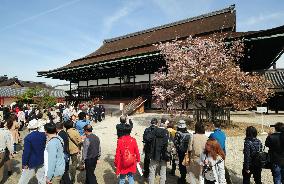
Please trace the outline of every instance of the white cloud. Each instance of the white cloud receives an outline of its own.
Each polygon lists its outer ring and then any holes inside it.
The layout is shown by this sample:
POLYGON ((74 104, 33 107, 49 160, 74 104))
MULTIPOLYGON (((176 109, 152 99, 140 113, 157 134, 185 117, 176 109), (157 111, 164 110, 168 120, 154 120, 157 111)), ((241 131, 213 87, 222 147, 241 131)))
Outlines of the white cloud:
POLYGON ((104 38, 112 29, 115 23, 119 21, 121 19, 127 16, 141 5, 141 1, 135 0, 136 1, 133 0, 129 1, 122 7, 121 7, 111 15, 105 18, 103 22, 104 22, 103 35, 104 38))
POLYGON ((210 11, 213 0, 202 0, 198 1, 192 0, 178 0, 180 1, 174 0, 153 0, 153 3, 160 9, 169 17, 171 18, 173 17, 176 19, 184 18, 201 15, 201 14, 206 13, 210 11))
POLYGON ((284 14, 284 12, 272 12, 274 13, 266 14, 262 13, 257 16, 253 16, 245 20, 241 20, 238 22, 239 26, 239 29, 240 27, 242 31, 256 28, 261 28, 265 25, 270 25, 276 23, 278 25, 282 23, 283 25, 284 21, 284 18, 283 20, 284 14))
POLYGON ((5 26, 0 29, 0 33, 1 32, 8 29, 15 27, 22 24, 33 20, 45 15, 49 14, 58 10, 64 8, 80 1, 82 0, 74 0, 69 2, 68 2, 60 5, 51 9, 44 11, 40 13, 23 19, 19 21, 5 26))

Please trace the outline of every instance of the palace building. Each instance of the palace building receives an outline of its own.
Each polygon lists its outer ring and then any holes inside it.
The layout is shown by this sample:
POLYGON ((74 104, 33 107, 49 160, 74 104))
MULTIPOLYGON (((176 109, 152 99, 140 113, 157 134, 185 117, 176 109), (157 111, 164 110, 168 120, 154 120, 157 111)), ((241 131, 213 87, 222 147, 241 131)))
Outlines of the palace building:
POLYGON ((39 71, 37 76, 69 81, 71 87, 71 84, 77 84, 77 90, 70 90, 66 100, 79 101, 85 101, 100 98, 106 103, 109 101, 131 101, 138 98, 144 100, 146 108, 153 108, 155 105, 152 100, 152 95, 151 83, 154 72, 165 65, 165 60, 154 44, 170 41, 175 39, 184 40, 190 36, 195 37, 206 37, 214 34, 224 37, 226 41, 230 41, 238 39, 244 40, 245 46, 245 56, 240 65, 243 71, 262 71, 270 68, 283 53, 284 43, 284 26, 274 28, 266 30, 245 32, 236 32, 236 13, 235 6, 233 5, 227 8, 191 18, 148 29, 118 37, 110 39, 104 40, 102 46, 92 53, 82 58, 71 61, 68 65, 46 71, 39 71))

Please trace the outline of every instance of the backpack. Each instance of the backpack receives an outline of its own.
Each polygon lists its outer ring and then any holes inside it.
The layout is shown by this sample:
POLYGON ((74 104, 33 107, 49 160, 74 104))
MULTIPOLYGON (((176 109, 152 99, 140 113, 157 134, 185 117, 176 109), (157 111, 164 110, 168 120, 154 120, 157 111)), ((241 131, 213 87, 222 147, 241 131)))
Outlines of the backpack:
MULTIPOLYGON (((257 151, 252 157, 252 166, 255 168, 259 168, 270 169, 271 167, 270 161, 270 157, 268 153, 264 151, 265 147, 262 149, 260 148, 256 149, 257 151)), ((252 144, 254 148, 256 148, 254 144, 252 144)))
POLYGON ((180 142, 178 146, 177 147, 178 151, 184 153, 188 152, 187 151, 189 142, 191 138, 191 134, 187 132, 183 133, 182 132, 178 132, 180 135, 180 142))
POLYGON ((127 144, 124 140, 123 142, 124 148, 122 155, 122 164, 123 168, 128 168, 134 165, 136 160, 136 158, 135 154, 131 153, 131 152, 128 145, 131 144, 132 144, 132 140, 129 140, 131 141, 127 144))

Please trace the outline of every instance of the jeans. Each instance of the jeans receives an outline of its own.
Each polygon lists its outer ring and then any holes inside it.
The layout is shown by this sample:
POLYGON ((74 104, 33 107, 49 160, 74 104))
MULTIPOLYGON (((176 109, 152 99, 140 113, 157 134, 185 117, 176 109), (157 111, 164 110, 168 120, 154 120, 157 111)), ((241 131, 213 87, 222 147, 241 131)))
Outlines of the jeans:
POLYGON ((35 174, 39 184, 45 184, 46 182, 45 173, 45 169, 43 165, 40 166, 36 168, 33 168, 23 169, 22 172, 20 179, 18 183, 19 184, 25 184, 29 183, 30 180, 35 174))
POLYGON ((273 164, 271 169, 273 177, 274 183, 275 184, 281 184, 282 181, 282 184, 284 184, 284 167, 281 167, 277 164, 273 164))
POLYGON ((261 179, 261 169, 252 169, 251 167, 250 172, 251 173, 247 173, 243 168, 242 175, 243 173, 243 184, 250 184, 250 180, 252 174, 254 179, 254 180, 256 184, 262 184, 261 179))
MULTIPOLYGON (((134 179, 133 172, 132 174, 131 172, 127 174, 128 179, 128 183, 130 184, 134 184, 134 179)), ((120 174, 119 183, 120 184, 125 184, 125 180, 126 176, 125 174, 120 174)))
POLYGON ((166 174, 167 162, 165 161, 159 161, 151 160, 150 162, 149 171, 150 169, 149 178, 149 184, 155 184, 155 175, 157 166, 159 165, 161 166, 160 171, 160 184, 165 184, 166 180, 166 174))
POLYGON ((99 158, 95 157, 97 158, 93 158, 87 159, 85 161, 86 177, 86 182, 84 183, 89 184, 98 184, 97 181, 96 177, 94 172, 95 172, 96 167, 97 163, 97 159, 99 158))

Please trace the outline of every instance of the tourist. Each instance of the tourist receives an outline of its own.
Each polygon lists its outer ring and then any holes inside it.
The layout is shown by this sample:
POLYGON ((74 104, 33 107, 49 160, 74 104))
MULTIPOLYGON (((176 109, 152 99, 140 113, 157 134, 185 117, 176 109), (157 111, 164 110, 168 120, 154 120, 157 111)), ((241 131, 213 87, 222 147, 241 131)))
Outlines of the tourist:
POLYGON ((261 171, 262 171, 261 167, 256 165, 254 161, 254 157, 262 148, 262 144, 260 140, 256 138, 257 136, 257 131, 255 127, 251 126, 248 126, 246 130, 246 135, 244 144, 244 148, 243 152, 244 156, 243 171, 242 169, 243 179, 243 184, 249 184, 251 175, 253 175, 255 183, 257 184, 261 184, 261 171))
POLYGON ((85 125, 84 128, 84 132, 86 136, 83 143, 83 149, 82 160, 85 164, 86 174, 86 179, 85 183, 88 184, 97 184, 97 180, 95 175, 95 171, 97 163, 98 160, 101 154, 100 141, 97 135, 93 134, 92 132, 93 130, 91 125, 85 125))
POLYGON ((40 133, 41 132, 45 132, 44 127, 44 126, 47 122, 47 120, 43 119, 43 115, 40 111, 36 116, 37 122, 38 120, 39 128, 40 133))
POLYGON ((84 135, 84 129, 83 129, 85 125, 90 124, 90 122, 86 120, 86 114, 85 112, 81 112, 77 115, 79 116, 79 120, 77 122, 76 120, 75 127, 78 131, 81 137, 82 136, 84 135))
POLYGON ((19 127, 19 131, 22 131, 25 124, 25 114, 22 108, 23 107, 19 108, 19 112, 17 114, 19 127))
MULTIPOLYGON (((148 154, 149 154, 150 161, 149 170, 149 184, 154 184, 155 182, 156 169, 159 165, 160 167, 160 184, 165 184, 166 180, 166 175, 167 161, 169 161, 165 154, 167 149, 169 135, 168 137, 168 131, 165 129, 163 124, 161 124, 157 127, 150 133, 145 137, 145 141, 149 143, 151 146, 151 148, 148 154)), ((155 123, 159 123, 157 122, 155 121, 155 123)), ((154 125, 157 126, 157 124, 154 125)))
POLYGON ((44 151, 45 147, 46 139, 45 133, 41 132, 38 131, 39 125, 37 120, 35 119, 34 119, 30 121, 27 127, 29 131, 29 133, 24 139, 24 148, 22 158, 22 174, 19 181, 19 184, 27 184, 34 175, 36 175, 39 184, 40 183, 45 184, 45 179, 44 158, 44 151))
POLYGON ((167 122, 167 130, 169 133, 169 143, 168 143, 170 147, 172 154, 172 158, 171 162, 172 168, 170 172, 171 175, 175 176, 176 166, 176 160, 178 159, 177 156, 176 149, 174 143, 174 139, 177 131, 174 128, 174 121, 171 120, 171 122, 170 120, 168 124, 167 122))
POLYGON ((225 133, 221 130, 221 121, 217 120, 215 120, 214 119, 213 124, 215 128, 215 131, 214 129, 213 133, 210 134, 209 138, 212 138, 217 140, 224 152, 226 155, 225 141, 226 143, 226 137, 225 133))
POLYGON ((65 167, 65 171, 62 177, 61 184, 69 184, 71 183, 69 175, 69 162, 70 158, 69 143, 69 139, 67 134, 63 129, 63 123, 59 122, 57 124, 56 122, 56 127, 57 135, 61 137, 64 143, 64 149, 65 167))
POLYGON ((178 123, 177 128, 177 133, 175 134, 174 143, 177 151, 179 163, 180 177, 178 180, 178 183, 182 184, 186 183, 186 165, 185 167, 182 163, 183 161, 188 148, 189 143, 192 137, 192 136, 187 130, 186 124, 184 120, 180 120, 178 123))
POLYGON ((16 150, 16 145, 17 145, 19 141, 19 137, 18 128, 19 128, 16 115, 12 115, 7 119, 7 123, 6 125, 10 132, 11 132, 13 140, 13 154, 17 154, 18 152, 16 150))
MULTIPOLYGON (((128 132, 117 140, 117 145, 115 159, 114 163, 116 168, 116 174, 119 175, 119 184, 124 184, 127 175, 128 179, 129 184, 134 184, 134 176, 133 176, 136 172, 136 166, 140 161, 140 156, 136 139, 130 136, 130 131, 128 131, 128 132)), ((128 124, 126 124, 126 126, 131 126, 128 124)))
POLYGON ((65 169, 64 148, 64 143, 60 136, 57 136, 56 131, 56 127, 55 123, 51 122, 52 123, 48 123, 44 126, 46 133, 48 141, 47 142, 45 152, 45 160, 44 164, 45 164, 46 179, 46 183, 59 184, 64 173, 65 169))
POLYGON ((70 166, 71 183, 75 183, 76 169, 79 162, 78 157, 79 154, 81 149, 82 141, 81 137, 79 133, 73 126, 73 122, 70 120, 69 120, 64 123, 64 127, 66 128, 67 135, 69 139, 69 149, 71 161, 72 162, 70 166))
POLYGON ((99 107, 100 109, 102 121, 103 120, 105 119, 105 109, 103 105, 100 105, 99 107))
POLYGON ((120 118, 120 124, 117 124, 116 127, 117 133, 117 137, 119 138, 124 135, 128 134, 129 130, 131 133, 133 126, 133 124, 131 119, 129 119, 129 125, 131 126, 127 126, 127 117, 123 115, 120 118))
POLYGON ((265 145, 269 148, 269 152, 271 160, 271 169, 273 177, 273 179, 275 184, 279 184, 284 183, 284 137, 284 125, 282 122, 277 122, 274 126, 275 128, 275 132, 271 134, 266 138, 265 145))
POLYGON ((202 175, 200 167, 200 154, 204 152, 206 141, 207 143, 208 138, 205 134, 205 128, 203 123, 199 122, 195 124, 195 131, 192 138, 189 143, 188 148, 188 153, 190 156, 189 174, 190 182, 191 184, 195 184, 200 183, 201 175, 202 175))
POLYGON ((158 120, 155 118, 153 118, 150 123, 152 124, 144 130, 143 137, 143 141, 144 145, 143 150, 145 155, 144 158, 144 171, 143 176, 146 178, 150 177, 149 176, 149 172, 150 156, 151 146, 151 142, 147 142, 147 140, 146 140, 149 133, 151 133, 156 127, 157 129, 158 120))
MULTIPOLYGON (((4 122, 1 122, 0 120, 0 183, 2 182, 4 174, 4 169, 6 153, 8 151, 8 156, 13 157, 13 149, 12 136, 10 132, 7 128, 4 127, 4 122), (6 150, 7 147, 8 150, 6 150)), ((9 177, 12 173, 12 170, 9 170, 8 173, 9 177)))
POLYGON ((208 139, 205 145, 205 151, 201 154, 201 158, 202 174, 204 181, 205 184, 226 184, 225 173, 224 161, 225 159, 225 154, 217 140, 213 139, 208 139))

